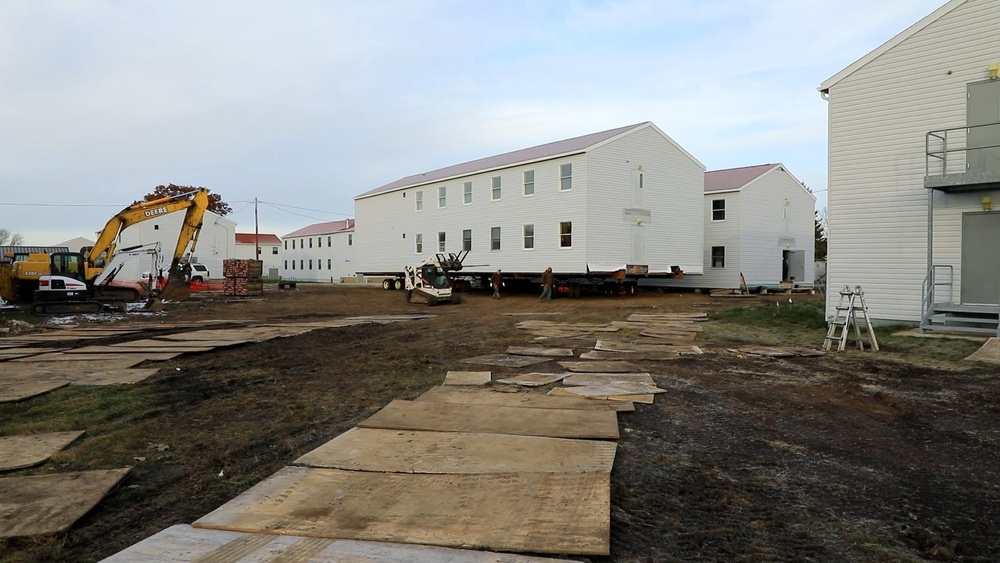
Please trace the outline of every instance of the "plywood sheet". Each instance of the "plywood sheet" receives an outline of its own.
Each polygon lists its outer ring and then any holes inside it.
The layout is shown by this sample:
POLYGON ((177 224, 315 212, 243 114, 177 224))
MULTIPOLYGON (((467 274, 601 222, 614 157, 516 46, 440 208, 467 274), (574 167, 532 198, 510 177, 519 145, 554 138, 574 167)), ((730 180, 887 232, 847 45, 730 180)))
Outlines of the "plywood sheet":
POLYGON ((559 381, 564 378, 567 374, 537 373, 530 373, 496 380, 497 383, 517 385, 528 387, 535 387, 547 385, 559 381))
POLYGON ((362 321, 382 324, 407 321, 427 319, 435 318, 438 315, 426 314, 399 314, 397 315, 379 315, 361 316, 349 317, 344 320, 349 320, 362 321))
POLYGON ((199 561, 203 562, 254 563, 265 562, 358 563, 573 563, 567 560, 421 545, 321 538, 286 535, 258 534, 220 530, 195 528, 185 524, 178 524, 164 530, 116 554, 104 559, 101 563, 154 563, 199 561))
POLYGON ((438 403, 506 406, 527 408, 558 409, 613 410, 625 412, 630 412, 634 410, 633 406, 627 404, 617 405, 605 405, 597 404, 591 401, 567 398, 549 397, 543 394, 530 392, 505 392, 489 389, 469 388, 455 386, 451 387, 433 387, 417 398, 417 402, 425 401, 438 403))
POLYGON ((288 466, 216 510, 195 522, 194 527, 346 539, 382 541, 520 552, 608 555, 609 551, 610 519, 610 475, 598 473, 447 475, 374 473, 288 466))
POLYGON ((599 340, 595 346, 595 350, 601 351, 620 352, 657 352, 687 354, 701 354, 702 352, 697 346, 689 345, 659 344, 646 344, 603 340, 599 340))
POLYGON ((123 367, 130 367, 146 361, 165 361, 181 355, 175 352, 154 352, 132 353, 119 352, 101 353, 78 353, 72 354, 60 352, 34 356, 13 360, 15 362, 45 363, 66 362, 90 362, 95 365, 110 361, 130 362, 130 365, 123 367))
POLYGON ((658 388, 654 384, 652 385, 642 382, 628 381, 609 381, 605 382, 592 382, 586 385, 572 386, 564 387, 569 391, 584 397, 593 398, 605 398, 618 395, 632 395, 664 393, 666 390, 658 388))
POLYGON ((627 361, 563 361, 558 364, 571 372, 588 372, 592 373, 597 372, 618 373, 641 372, 640 368, 636 365, 627 361))
POLYGON ((115 349, 138 349, 162 351, 201 351, 202 349, 209 350, 216 346, 211 343, 204 343, 199 341, 173 340, 160 340, 149 338, 113 344, 108 347, 115 349))
POLYGON ((549 391, 549 395, 554 397, 577 398, 583 398, 584 400, 607 401, 612 402, 619 401, 623 401, 631 403, 652 404, 654 401, 654 394, 627 395, 590 396, 586 397, 578 391, 582 387, 558 387, 549 391))
POLYGON ((615 442, 496 434, 449 432, 405 431, 371 428, 354 428, 297 459, 294 464, 347 470, 399 473, 470 474, 494 473, 569 472, 611 472, 616 448, 615 442))
POLYGON ((64 348, 45 348, 33 347, 11 346, 0 349, 0 360, 10 359, 54 352, 62 351, 64 348))
POLYGON ((616 382, 643 383, 653 388, 657 385, 649 373, 618 374, 598 373, 592 373, 584 374, 568 374, 563 380, 563 385, 570 386, 599 385, 616 382))
POLYGON ((676 343, 683 344, 696 340, 698 333, 694 332, 673 331, 647 330, 640 331, 640 336, 657 339, 666 343, 676 343))
POLYGON ((554 348, 530 346, 508 346, 507 354, 526 356, 553 357, 573 357, 574 353, 572 349, 566 348, 554 348))
POLYGON ((84 434, 84 431, 71 431, 69 432, 54 432, 26 435, 4 436, 0 437, 0 471, 7 471, 29 467, 41 464, 84 434))
POLYGON ((145 360, 141 358, 136 358, 131 355, 124 354, 114 356, 114 359, 95 360, 74 358, 64 361, 40 362, 31 362, 13 361, 4 363, 3 368, 0 372, 0 381, 4 381, 8 377, 27 377, 44 378, 54 376, 61 376, 72 377, 83 373, 109 370, 130 368, 145 360))
POLYGON ((499 313, 504 316, 553 316, 564 315, 564 312, 504 312, 506 313, 499 313))
POLYGON ((490 383, 492 379, 490 371, 448 371, 443 385, 486 385, 490 383))
POLYGON ((0 537, 8 538, 57 534, 68 530, 76 521, 90 510, 130 472, 130 468, 100 470, 21 477, 0 478, 0 494, 3 510, 0 520, 0 537))
POLYGON ((615 411, 590 411, 574 409, 544 409, 488 405, 435 403, 424 401, 393 400, 391 403, 358 425, 358 427, 453 432, 471 432, 573 438, 617 439, 619 435, 617 416, 615 411))
POLYGON ((161 368, 126 368, 83 373, 73 378, 72 385, 104 385, 133 384, 144 380, 158 372, 161 368))
POLYGON ((992 337, 985 342, 981 348, 966 358, 966 360, 996 364, 1000 364, 1000 338, 992 337))
MULTIPOLYGON (((67 355, 89 355, 126 354, 142 354, 148 356, 156 356, 162 354, 172 354, 177 355, 188 351, 185 346, 179 346, 175 344, 172 348, 168 347, 144 348, 111 345, 105 346, 89 346, 72 349, 62 352, 67 355)), ((199 347, 198 351, 210 350, 210 347, 199 347)))
POLYGON ((618 332, 620 329, 607 323, 600 324, 590 323, 582 323, 560 322, 541 320, 527 320, 516 323, 515 328, 533 330, 537 329, 550 330, 576 331, 583 332, 618 332))
POLYGON ((634 313, 629 316, 627 320, 632 321, 645 321, 649 322, 674 321, 682 320, 699 322, 708 320, 707 313, 701 312, 684 313, 678 312, 676 313, 650 314, 634 313))
POLYGON ((486 355, 460 360, 461 362, 485 365, 492 365, 510 367, 523 367, 546 362, 551 360, 551 358, 545 357, 521 356, 502 354, 494 354, 490 355, 486 355))
POLYGON ((662 361, 676 360, 680 357, 680 353, 664 352, 619 352, 597 351, 588 351, 580 355, 580 360, 639 360, 662 361))
POLYGON ((617 326, 626 329, 636 329, 667 332, 703 332, 703 327, 691 321, 661 322, 629 321, 612 321, 612 326, 617 326))
POLYGON ((38 379, 5 376, 0 377, 0 403, 11 402, 16 402, 47 393, 56 389, 67 386, 72 382, 69 378, 56 378, 38 379))
POLYGON ((588 333, 583 331, 566 330, 558 329, 530 329, 530 332, 540 338, 579 338, 586 337, 588 333))
POLYGON ((731 352, 748 355, 779 358, 788 357, 800 357, 819 356, 826 355, 824 351, 801 347, 780 347, 758 346, 748 346, 735 349, 730 349, 731 352))

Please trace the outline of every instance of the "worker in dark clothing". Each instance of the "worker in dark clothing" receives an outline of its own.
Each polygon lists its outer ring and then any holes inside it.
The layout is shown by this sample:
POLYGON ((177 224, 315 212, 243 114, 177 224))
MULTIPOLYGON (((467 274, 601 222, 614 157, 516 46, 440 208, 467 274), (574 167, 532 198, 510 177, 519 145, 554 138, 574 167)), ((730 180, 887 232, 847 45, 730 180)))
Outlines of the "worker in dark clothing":
POLYGON ((500 299, 500 289, 503 284, 503 279, 502 274, 499 268, 491 277, 491 284, 493 288, 493 299, 500 299))
POLYGON ((552 301, 552 289, 554 282, 554 278, 551 267, 548 267, 542 275, 541 281, 542 281, 543 290, 539 300, 552 301))

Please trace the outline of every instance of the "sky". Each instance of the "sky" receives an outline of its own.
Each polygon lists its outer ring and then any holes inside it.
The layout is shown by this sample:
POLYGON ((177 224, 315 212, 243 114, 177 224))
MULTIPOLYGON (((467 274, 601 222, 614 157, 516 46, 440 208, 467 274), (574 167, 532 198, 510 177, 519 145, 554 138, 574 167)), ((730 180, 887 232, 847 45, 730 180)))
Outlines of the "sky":
POLYGON ((78 236, 93 237, 114 214, 163 183, 207 187, 231 205, 238 232, 253 232, 255 198, 260 232, 283 235, 310 224, 353 217, 353 196, 409 175, 533 146, 650 120, 711 170, 779 162, 816 193, 820 211, 826 206, 827 108, 817 91, 819 84, 944 4, 944 0, 611 0, 226 0, 3 0, 0 6, 0 227, 22 235, 27 245, 52 245, 78 236))

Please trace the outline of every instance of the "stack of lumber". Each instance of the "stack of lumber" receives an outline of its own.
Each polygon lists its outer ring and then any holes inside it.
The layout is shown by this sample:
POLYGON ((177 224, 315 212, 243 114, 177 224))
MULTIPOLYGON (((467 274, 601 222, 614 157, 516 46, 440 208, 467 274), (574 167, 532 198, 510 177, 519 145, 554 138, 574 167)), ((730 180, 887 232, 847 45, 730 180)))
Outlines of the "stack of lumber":
POLYGON ((223 263, 223 273, 224 277, 223 294, 230 296, 259 296, 263 294, 262 270, 263 271, 262 261, 249 259, 225 259, 223 263))

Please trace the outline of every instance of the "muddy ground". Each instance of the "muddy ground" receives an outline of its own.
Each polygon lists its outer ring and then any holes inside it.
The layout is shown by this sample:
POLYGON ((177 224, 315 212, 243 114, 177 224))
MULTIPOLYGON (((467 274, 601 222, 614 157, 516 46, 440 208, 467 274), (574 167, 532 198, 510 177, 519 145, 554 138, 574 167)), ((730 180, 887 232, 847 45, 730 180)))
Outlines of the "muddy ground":
MULTIPOLYGON (((712 338, 707 330, 703 355, 669 362, 639 362, 668 393, 619 417, 622 435, 612 477, 612 556, 588 561, 817 561, 1000 560, 1000 369, 979 364, 948 371, 891 361, 877 354, 853 352, 822 357, 767 359, 729 353, 734 343, 712 338)), ((645 294, 634 297, 597 297, 541 303, 532 295, 509 296, 497 301, 484 294, 468 296, 462 305, 416 309, 439 315, 432 320, 320 330, 294 337, 179 357, 146 382, 120 388, 70 387, 14 405, 0 405, 0 432, 87 429, 87 437, 32 473, 135 466, 128 480, 63 537, 0 543, 2 561, 89 561, 108 556, 171 525, 192 522, 315 447, 340 434, 396 398, 413 398, 442 381, 447 370, 477 369, 458 360, 530 343, 532 336, 512 326, 526 317, 502 316, 502 312, 558 312, 551 320, 598 322, 624 319, 632 312, 703 311, 764 301, 765 297, 714 304, 703 294, 645 294)), ((122 322, 152 322, 203 319, 303 320, 365 314, 414 312, 399 292, 339 286, 301 286, 295 291, 268 290, 265 298, 243 302, 205 293, 158 316, 122 322)), ((518 373, 515 369, 493 368, 494 377, 518 373)), ((559 370, 555 363, 532 366, 533 371, 559 370)))

